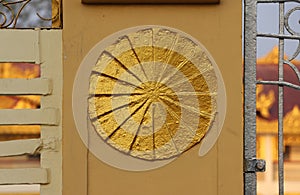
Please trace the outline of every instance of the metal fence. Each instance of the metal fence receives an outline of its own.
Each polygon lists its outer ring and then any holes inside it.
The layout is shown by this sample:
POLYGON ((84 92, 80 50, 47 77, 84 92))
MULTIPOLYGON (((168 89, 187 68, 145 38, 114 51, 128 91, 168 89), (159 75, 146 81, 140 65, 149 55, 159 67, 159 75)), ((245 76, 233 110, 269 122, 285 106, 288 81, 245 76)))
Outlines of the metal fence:
POLYGON ((265 167, 265 161, 256 159, 256 84, 271 85, 276 85, 278 88, 278 165, 278 177, 279 195, 284 195, 284 164, 283 151, 284 147, 283 142, 284 135, 283 134, 283 128, 284 90, 285 86, 299 90, 300 86, 286 81, 284 74, 283 66, 286 65, 290 67, 295 73, 300 82, 300 72, 292 62, 300 53, 300 32, 297 32, 289 23, 291 15, 300 10, 300 0, 245 0, 244 3, 244 181, 245 185, 244 190, 244 194, 256 194, 256 182, 257 184, 256 172, 264 171, 265 167), (278 80, 274 81, 264 80, 257 80, 256 75, 257 38, 261 37, 279 40, 278 41, 278 80), (274 17, 279 21, 277 33, 263 33, 257 31, 257 8, 258 4, 278 4, 278 16, 274 17), (284 57, 286 40, 298 40, 298 46, 291 58, 287 59, 284 57), (287 8, 286 4, 292 2, 297 3, 291 8, 287 8))

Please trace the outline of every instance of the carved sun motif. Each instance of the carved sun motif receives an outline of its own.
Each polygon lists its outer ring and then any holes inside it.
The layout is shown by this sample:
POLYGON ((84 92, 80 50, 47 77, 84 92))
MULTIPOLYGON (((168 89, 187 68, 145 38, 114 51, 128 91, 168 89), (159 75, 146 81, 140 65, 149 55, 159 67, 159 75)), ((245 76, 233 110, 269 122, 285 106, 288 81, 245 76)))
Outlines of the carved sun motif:
POLYGON ((117 150, 137 158, 148 160, 168 159, 179 155, 201 141, 211 126, 216 117, 217 86, 217 79, 213 65, 205 49, 201 45, 185 35, 166 27, 158 27, 150 26, 120 36, 101 52, 96 63, 92 69, 89 80, 89 90, 88 109, 89 117, 95 130, 104 141, 117 150))

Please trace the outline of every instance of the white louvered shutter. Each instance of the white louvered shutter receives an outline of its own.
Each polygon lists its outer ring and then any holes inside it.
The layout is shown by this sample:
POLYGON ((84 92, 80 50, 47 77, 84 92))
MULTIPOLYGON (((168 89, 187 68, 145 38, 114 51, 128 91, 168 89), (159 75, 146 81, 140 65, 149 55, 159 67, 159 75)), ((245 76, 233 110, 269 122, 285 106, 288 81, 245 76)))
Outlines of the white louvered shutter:
POLYGON ((0 142, 0 157, 13 156, 27 154, 33 154, 40 153, 41 157, 40 168, 27 168, 5 169, 0 169, 0 184, 18 185, 19 184, 41 184, 40 191, 41 195, 62 195, 62 122, 62 82, 63 78, 62 69, 62 30, 0 30, 0 62, 29 62, 41 65, 41 77, 34 79, 0 79, 0 95, 41 95, 41 107, 38 109, 0 109, 0 125, 41 125, 41 135, 40 139, 34 139, 7 141, 0 142))

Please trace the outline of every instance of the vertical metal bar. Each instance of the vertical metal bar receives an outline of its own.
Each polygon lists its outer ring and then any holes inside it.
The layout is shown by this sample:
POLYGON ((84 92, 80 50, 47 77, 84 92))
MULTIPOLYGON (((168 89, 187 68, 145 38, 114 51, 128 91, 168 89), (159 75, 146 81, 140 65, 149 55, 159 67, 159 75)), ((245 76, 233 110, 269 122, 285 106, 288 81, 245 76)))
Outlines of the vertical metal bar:
MULTIPOLYGON (((278 85, 278 90, 278 177, 279 191, 279 195, 283 195, 284 193, 284 171, 283 150, 283 86, 278 85)), ((283 70, 284 50, 284 39, 280 37, 279 41, 279 45, 278 66, 278 77, 279 81, 283 81, 284 80, 283 75, 283 70)), ((279 34, 284 34, 284 2, 280 2, 279 5, 279 34)))
MULTIPOLYGON (((256 39, 257 29, 256 12, 257 0, 245 0, 244 5, 244 69, 244 160, 255 159, 256 157, 256 39)), ((256 194, 256 172, 250 172, 244 171, 244 194, 248 195, 252 194, 256 194)))

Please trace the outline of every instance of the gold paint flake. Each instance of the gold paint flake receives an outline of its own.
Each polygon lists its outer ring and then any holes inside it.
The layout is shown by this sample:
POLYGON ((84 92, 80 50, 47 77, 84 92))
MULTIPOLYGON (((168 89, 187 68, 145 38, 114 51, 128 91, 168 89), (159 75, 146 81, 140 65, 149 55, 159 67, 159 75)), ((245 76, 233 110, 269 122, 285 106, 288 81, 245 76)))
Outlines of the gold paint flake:
POLYGON ((128 34, 118 39, 101 53, 97 62, 93 69, 90 78, 89 116, 96 131, 105 141, 116 149, 131 156, 147 160, 168 159, 179 155, 201 141, 210 127, 216 111, 217 79, 211 62, 201 47, 189 38, 177 32, 164 28, 146 28, 146 29, 128 34))

